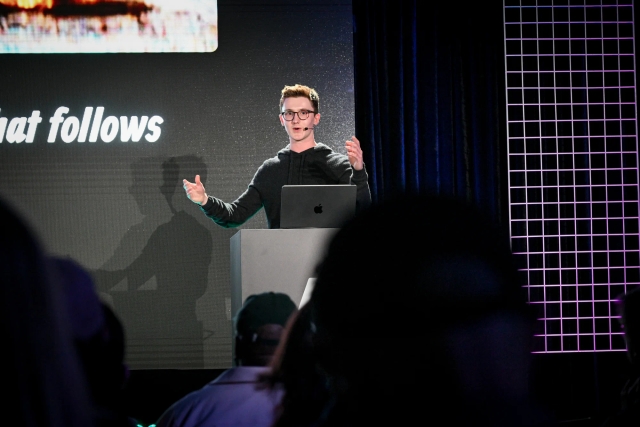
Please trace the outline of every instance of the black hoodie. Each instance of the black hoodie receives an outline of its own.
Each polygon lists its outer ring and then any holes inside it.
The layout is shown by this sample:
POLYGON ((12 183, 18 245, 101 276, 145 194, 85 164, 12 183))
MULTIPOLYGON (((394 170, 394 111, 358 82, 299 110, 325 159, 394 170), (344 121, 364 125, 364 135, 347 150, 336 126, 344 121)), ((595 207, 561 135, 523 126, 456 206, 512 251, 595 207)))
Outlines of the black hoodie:
POLYGON ((366 169, 357 171, 352 168, 346 155, 335 152, 329 147, 321 143, 300 153, 292 152, 288 146, 279 151, 275 157, 266 160, 257 171, 245 192, 232 203, 227 203, 210 195, 208 201, 200 207, 206 215, 219 225, 227 228, 238 227, 247 221, 264 206, 269 229, 280 229, 281 189, 283 185, 353 184, 357 186, 357 211, 367 207, 371 204, 371 197, 366 169))

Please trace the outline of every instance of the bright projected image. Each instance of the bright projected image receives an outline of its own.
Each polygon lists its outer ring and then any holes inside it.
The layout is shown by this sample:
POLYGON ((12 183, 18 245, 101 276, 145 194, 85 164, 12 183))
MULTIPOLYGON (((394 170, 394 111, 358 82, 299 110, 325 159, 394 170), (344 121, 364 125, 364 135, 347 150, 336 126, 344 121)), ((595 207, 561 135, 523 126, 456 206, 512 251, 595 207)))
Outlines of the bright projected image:
POLYGON ((0 53, 116 53, 211 52, 216 50, 218 45, 217 6, 216 0, 66 0, 0 0, 0 53))

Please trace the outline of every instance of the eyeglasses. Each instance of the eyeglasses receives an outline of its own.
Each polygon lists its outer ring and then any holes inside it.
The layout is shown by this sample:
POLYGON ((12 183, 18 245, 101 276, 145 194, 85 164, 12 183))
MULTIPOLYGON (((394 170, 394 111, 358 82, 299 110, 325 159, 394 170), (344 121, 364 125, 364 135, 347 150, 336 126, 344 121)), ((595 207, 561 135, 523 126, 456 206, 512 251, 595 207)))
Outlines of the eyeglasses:
POLYGON ((300 120, 304 120, 308 118, 310 113, 311 114, 315 114, 315 111, 304 110, 296 111, 292 111, 288 110, 281 113, 282 117, 287 121, 290 121, 294 119, 294 115, 297 114, 300 120))

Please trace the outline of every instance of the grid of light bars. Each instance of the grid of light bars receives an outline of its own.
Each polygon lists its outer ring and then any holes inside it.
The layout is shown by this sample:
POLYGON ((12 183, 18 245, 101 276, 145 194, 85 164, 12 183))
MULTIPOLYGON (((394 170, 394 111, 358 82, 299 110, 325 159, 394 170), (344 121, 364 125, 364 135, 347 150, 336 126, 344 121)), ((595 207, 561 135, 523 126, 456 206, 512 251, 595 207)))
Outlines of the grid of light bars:
POLYGON ((638 177, 633 9, 632 0, 528 0, 504 0, 511 242, 513 250, 521 260, 526 274, 529 302, 538 309, 539 319, 535 336, 534 352, 612 351, 625 349, 615 303, 616 297, 640 284, 638 177))

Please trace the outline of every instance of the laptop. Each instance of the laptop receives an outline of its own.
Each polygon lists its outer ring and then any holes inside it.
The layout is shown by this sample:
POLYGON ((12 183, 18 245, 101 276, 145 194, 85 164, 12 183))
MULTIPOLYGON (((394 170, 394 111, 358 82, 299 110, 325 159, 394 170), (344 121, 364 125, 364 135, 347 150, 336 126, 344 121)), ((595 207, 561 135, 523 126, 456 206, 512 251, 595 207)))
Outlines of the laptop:
POLYGON ((356 214, 356 185, 344 184, 346 185, 283 185, 281 195, 281 209, 280 228, 284 229, 303 228, 339 228, 356 214))

